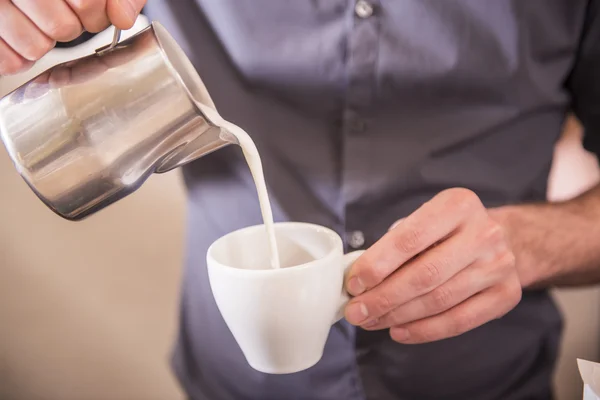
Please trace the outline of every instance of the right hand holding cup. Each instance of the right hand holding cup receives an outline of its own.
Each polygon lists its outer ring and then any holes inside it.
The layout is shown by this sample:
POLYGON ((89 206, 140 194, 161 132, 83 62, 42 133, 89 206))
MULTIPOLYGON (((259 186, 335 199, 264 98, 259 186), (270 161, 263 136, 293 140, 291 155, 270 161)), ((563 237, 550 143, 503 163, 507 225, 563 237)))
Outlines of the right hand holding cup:
POLYGON ((94 33, 102 31, 112 24, 117 28, 126 30, 132 27, 146 0, 0 0, 0 75, 10 75, 27 69, 54 47, 57 41, 66 42, 76 39, 84 30, 94 33))

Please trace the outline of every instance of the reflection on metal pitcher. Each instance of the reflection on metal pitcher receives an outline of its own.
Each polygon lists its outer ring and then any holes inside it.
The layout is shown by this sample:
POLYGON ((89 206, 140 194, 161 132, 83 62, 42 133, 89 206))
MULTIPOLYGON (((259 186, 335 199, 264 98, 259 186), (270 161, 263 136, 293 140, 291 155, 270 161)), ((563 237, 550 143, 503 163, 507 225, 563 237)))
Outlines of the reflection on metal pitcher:
POLYGON ((114 43, 89 56, 53 67, 0 100, 0 132, 2 140, 20 174, 43 202, 65 219, 79 220, 134 192, 152 173, 168 171, 231 143, 235 140, 206 115, 207 107, 213 111, 215 107, 199 76, 181 49, 161 25, 155 22, 131 38, 118 43, 118 31, 114 43))

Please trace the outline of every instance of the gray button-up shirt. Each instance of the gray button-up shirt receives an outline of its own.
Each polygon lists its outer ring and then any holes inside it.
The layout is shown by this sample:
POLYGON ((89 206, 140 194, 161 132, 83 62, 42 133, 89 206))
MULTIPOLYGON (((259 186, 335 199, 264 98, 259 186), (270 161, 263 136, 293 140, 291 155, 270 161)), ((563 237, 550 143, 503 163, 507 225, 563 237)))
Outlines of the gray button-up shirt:
MULTIPOLYGON (((488 207, 544 200, 554 146, 567 111, 574 109, 587 128, 586 146, 597 149, 600 124, 600 57, 600 21, 598 1, 570 0, 333 0, 150 0, 145 13, 163 23, 187 52, 205 82, 221 114, 250 132, 261 153, 276 219, 318 223, 336 229, 352 247, 369 247, 387 231, 388 227, 445 188, 461 186, 474 190, 488 207)), ((293 375, 266 375, 250 369, 215 305, 206 273, 205 254, 211 241, 235 229, 262 222, 254 186, 240 149, 232 146, 200 159, 184 169, 189 195, 187 260, 181 304, 180 328, 173 364, 183 386, 193 399, 226 400, 392 400, 458 399, 463 400, 549 399, 561 328, 560 316, 546 291, 526 292, 520 305, 504 317, 456 338, 409 347, 391 341, 387 331, 366 332, 341 322, 332 329, 323 359, 313 368, 293 375)))

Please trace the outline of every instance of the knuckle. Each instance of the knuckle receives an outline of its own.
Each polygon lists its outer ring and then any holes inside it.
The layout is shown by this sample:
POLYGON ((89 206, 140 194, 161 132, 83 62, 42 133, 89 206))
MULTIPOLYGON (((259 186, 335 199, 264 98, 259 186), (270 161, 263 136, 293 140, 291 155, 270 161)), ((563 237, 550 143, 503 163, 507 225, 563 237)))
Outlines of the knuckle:
POLYGON ((433 287, 437 286, 440 281, 441 277, 441 273, 440 266, 437 262, 433 262, 429 261, 421 264, 417 270, 414 277, 412 281, 412 285, 415 290, 419 292, 426 291, 433 287))
POLYGON ((498 223, 492 220, 491 219, 485 228, 484 227, 483 233, 484 241, 490 244, 496 244, 501 243, 505 241, 505 232, 503 227, 498 223))
POLYGON ((359 277, 363 284, 367 289, 375 286, 381 282, 386 276, 385 271, 381 269, 371 267, 375 264, 371 260, 366 258, 367 257, 365 254, 365 258, 359 258, 354 264, 352 268, 353 274, 359 277))
POLYGON ((63 21, 54 20, 49 23, 48 27, 45 32, 53 39, 59 41, 69 41, 74 39, 78 37, 81 32, 81 27, 78 21, 71 19, 63 21))
POLYGON ((92 23, 89 23, 85 24, 86 31, 90 32, 91 33, 96 33, 101 32, 107 28, 110 24, 109 22, 101 23, 96 22, 92 23))
POLYGON ((488 270, 491 272, 497 273, 499 278, 504 277, 508 274, 515 270, 516 264, 516 258, 513 252, 507 249, 496 254, 492 260, 487 266, 488 270))
POLYGON ((393 245, 395 250, 401 253, 410 254, 416 253, 420 249, 422 238, 421 240, 422 235, 420 231, 413 228, 409 228, 393 236, 393 245))
POLYGON ((36 61, 40 59, 54 47, 54 42, 47 38, 42 39, 35 42, 30 42, 25 45, 21 50, 21 54, 27 59, 31 61, 36 61))
MULTIPOLYGON (((416 328, 412 328, 411 330, 410 328, 410 336, 412 340, 413 341, 419 343, 425 343, 429 342, 433 340, 433 335, 429 332, 426 330, 416 328)), ((394 339, 395 341, 400 342, 399 340, 394 339)))
POLYGON ((442 311, 448 309, 452 305, 453 299, 453 292, 447 286, 441 286, 432 291, 431 296, 432 306, 431 304, 432 311, 442 311))
POLYGON ((0 63, 0 76, 5 75, 11 75, 16 73, 20 71, 24 68, 24 64, 21 62, 14 62, 10 63, 0 63))
POLYGON ((471 312, 467 311, 463 311, 458 313, 455 318, 450 330, 450 336, 457 336, 475 327, 476 316, 471 312))
POLYGON ((442 328, 438 330, 424 331, 420 334, 422 342, 427 343, 434 342, 442 339, 448 336, 448 334, 447 336, 442 328))
POLYGON ((469 212, 474 209, 482 207, 482 204, 477 194, 471 190, 466 188, 451 188, 453 189, 448 189, 442 192, 447 197, 449 205, 454 209, 460 212, 469 212))
POLYGON ((385 293, 379 295, 374 303, 374 307, 370 310, 374 317, 380 316, 390 311, 393 307, 393 302, 389 295, 385 293))
POLYGON ((515 276, 515 279, 512 279, 509 284, 507 290, 507 294, 510 299, 508 303, 512 306, 508 309, 511 309, 521 302, 522 296, 522 289, 518 277, 515 276))
POLYGON ((379 323, 385 326, 398 326, 409 322, 412 318, 407 318, 407 314, 410 315, 410 311, 408 314, 406 307, 401 306, 394 309, 383 316, 379 318, 379 323))
POLYGON ((503 306, 499 310, 495 318, 498 319, 504 316, 519 304, 522 298, 522 290, 520 282, 517 276, 513 279, 512 279, 503 286, 501 290, 501 303, 503 306))
POLYGON ((507 268, 508 269, 513 269, 516 265, 516 257, 513 251, 507 250, 506 249, 499 257, 499 264, 503 267, 507 268))
POLYGON ((81 21, 84 27, 88 32, 95 33, 100 32, 107 28, 110 24, 107 14, 105 1, 97 0, 68 0, 69 3, 72 9, 81 21))
POLYGON ((456 196, 458 200, 468 208, 470 209, 474 207, 478 207, 482 205, 478 195, 473 191, 469 189, 463 188, 458 188, 456 192, 456 196))
POLYGON ((431 324, 422 325, 417 329, 411 329, 411 335, 419 342, 424 343, 433 342, 439 339, 444 336, 443 332, 442 332, 431 324))
POLYGON ((514 295, 513 300, 513 307, 511 307, 511 309, 515 307, 521 302, 523 293, 522 288, 517 278, 513 291, 514 295))
POLYGON ((97 3, 99 3, 95 0, 68 0, 68 2, 72 9, 78 14, 86 13, 93 9, 97 8, 96 2, 97 3))
POLYGON ((397 337, 394 330, 389 330, 391 339, 395 342, 400 343, 402 342, 400 338, 397 337))

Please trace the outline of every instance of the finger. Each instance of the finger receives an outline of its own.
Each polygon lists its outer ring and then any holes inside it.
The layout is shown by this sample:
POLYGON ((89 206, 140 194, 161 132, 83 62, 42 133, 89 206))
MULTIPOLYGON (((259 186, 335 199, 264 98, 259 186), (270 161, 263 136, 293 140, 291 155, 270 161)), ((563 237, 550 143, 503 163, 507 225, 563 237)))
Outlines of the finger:
POLYGON ((0 75, 3 76, 14 74, 25 70, 30 67, 33 63, 25 59, 14 51, 12 48, 7 45, 5 41, 0 38, 0 75))
POLYGON ((61 0, 46 0, 42 1, 36 0, 12 0, 13 4, 25 15, 48 37, 56 41, 66 42, 76 39, 82 32, 83 28, 78 18, 68 6, 61 0))
POLYGON ((522 294, 519 280, 516 273, 504 284, 490 288, 472 297, 455 307, 443 313, 427 318, 390 329, 390 334, 393 340, 406 344, 413 344, 431 342, 460 335, 478 327, 492 320, 502 317, 518 304, 522 294))
POLYGON ((442 192, 403 220, 396 228, 388 232, 359 258, 352 267, 347 280, 347 290, 355 296, 379 284, 401 265, 458 229, 466 219, 486 212, 478 198, 474 193, 465 189, 454 189, 442 192))
POLYGON ((55 42, 38 29, 33 22, 9 1, 0 1, 0 37, 18 54, 27 60, 36 61, 39 59, 54 47, 55 42))
POLYGON ((48 85, 49 81, 51 75, 52 69, 51 69, 42 73, 36 77, 31 81, 32 84, 36 84, 38 86, 48 85))
POLYGON ((406 218, 400 218, 402 219, 398 219, 394 224, 392 224, 388 230, 389 231, 394 229, 402 223, 405 219, 406 218))
POLYGON ((107 5, 106 0, 66 0, 66 3, 76 15, 86 31, 93 33, 101 32, 110 25, 106 7, 107 5))
POLYGON ((352 324, 358 325, 381 317, 396 308, 433 290, 446 282, 452 277, 475 261, 479 255, 477 251, 480 246, 475 240, 474 228, 452 236, 436 247, 429 250, 409 262, 376 287, 352 299, 346 309, 346 319, 352 324))
POLYGON ((58 88, 66 86, 70 83, 71 79, 71 68, 64 66, 57 66, 52 70, 48 80, 49 83, 52 88, 58 88))
POLYGON ((498 253, 495 259, 491 261, 480 259, 467 268, 461 271, 446 283, 430 292, 396 308, 378 319, 371 321, 368 325, 364 325, 363 329, 377 330, 405 324, 439 314, 452 308, 478 293, 502 281, 513 272, 515 261, 513 253, 509 251, 498 253))
POLYGON ((107 0, 107 13, 112 24, 121 29, 130 29, 134 24, 141 10, 146 2, 145 0, 107 0))

